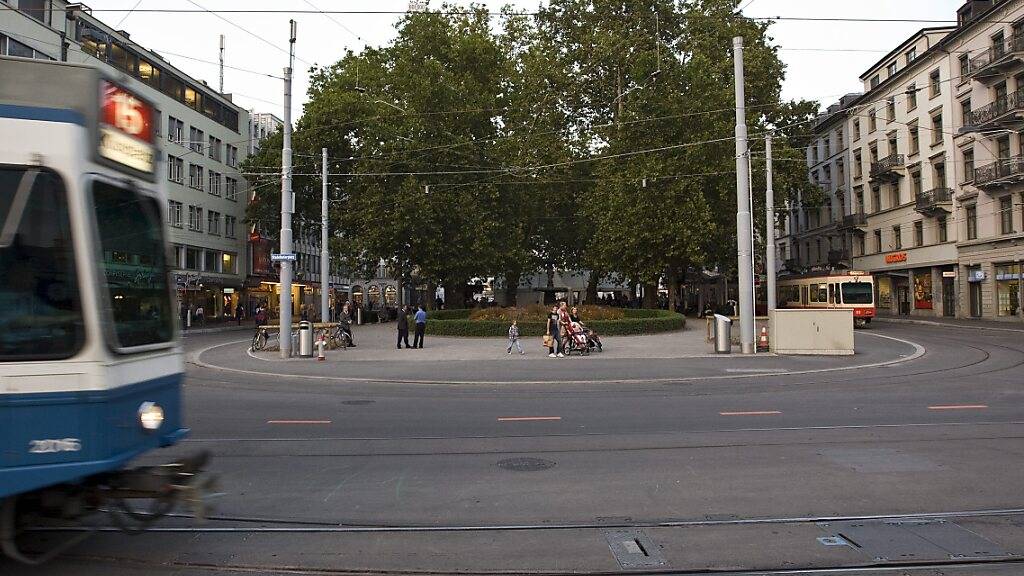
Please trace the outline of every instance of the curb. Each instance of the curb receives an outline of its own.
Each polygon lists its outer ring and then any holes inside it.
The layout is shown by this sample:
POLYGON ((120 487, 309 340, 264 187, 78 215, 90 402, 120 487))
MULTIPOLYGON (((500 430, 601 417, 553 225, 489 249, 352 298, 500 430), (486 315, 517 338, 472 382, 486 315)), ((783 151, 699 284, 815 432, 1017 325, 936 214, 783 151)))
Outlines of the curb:
MULTIPOLYGON (((917 343, 895 337, 877 334, 865 333, 865 335, 896 341, 913 347, 914 352, 908 356, 881 362, 842 367, 766 373, 736 374, 671 378, 588 380, 559 380, 560 384, 578 385, 589 384, 639 384, 693 382, 708 380, 726 380, 773 377, 848 371, 895 365, 916 360, 926 353, 925 348, 917 343)), ((350 383, 415 384, 426 385, 535 385, 550 384, 550 381, 486 381, 389 379, 366 377, 360 378, 335 376, 287 374, 226 367, 207 363, 199 359, 203 354, 213 349, 247 342, 249 340, 240 340, 209 346, 189 354, 188 362, 203 368, 228 372, 282 378, 322 380, 350 383)))
POLYGON ((960 328, 974 330, 983 330, 1005 332, 1024 332, 1024 327, 1020 328, 1006 328, 990 326, 976 326, 942 322, 936 321, 905 318, 877 317, 874 320, 885 323, 924 325, 942 327, 960 328))

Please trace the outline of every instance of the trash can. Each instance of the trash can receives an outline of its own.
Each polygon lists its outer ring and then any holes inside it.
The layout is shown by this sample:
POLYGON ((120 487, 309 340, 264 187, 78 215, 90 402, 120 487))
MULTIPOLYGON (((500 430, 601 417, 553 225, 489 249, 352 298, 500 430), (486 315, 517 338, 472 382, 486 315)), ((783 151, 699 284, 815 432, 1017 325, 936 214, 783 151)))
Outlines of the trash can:
POLYGON ((732 321, 729 317, 718 314, 714 315, 715 337, 715 353, 726 354, 731 353, 731 327, 732 321))
POLYGON ((313 355, 313 335, 312 324, 306 320, 299 323, 298 331, 299 347, 299 357, 311 358, 313 355))

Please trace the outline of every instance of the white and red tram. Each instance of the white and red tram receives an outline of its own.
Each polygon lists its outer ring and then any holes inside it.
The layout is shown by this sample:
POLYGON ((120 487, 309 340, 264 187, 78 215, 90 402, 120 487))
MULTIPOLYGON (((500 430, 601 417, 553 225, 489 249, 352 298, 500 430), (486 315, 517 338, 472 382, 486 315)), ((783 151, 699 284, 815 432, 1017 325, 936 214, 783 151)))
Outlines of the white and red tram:
POLYGON ((862 327, 869 323, 876 314, 874 295, 874 280, 870 273, 854 270, 813 273, 787 276, 778 278, 778 308, 792 308, 853 309, 855 327, 862 327))

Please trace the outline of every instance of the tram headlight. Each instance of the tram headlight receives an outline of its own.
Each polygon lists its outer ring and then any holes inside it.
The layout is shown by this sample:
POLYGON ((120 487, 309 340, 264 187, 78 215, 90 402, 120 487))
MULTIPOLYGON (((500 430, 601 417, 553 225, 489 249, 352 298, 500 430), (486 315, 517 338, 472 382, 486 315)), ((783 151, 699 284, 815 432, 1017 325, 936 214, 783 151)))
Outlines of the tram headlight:
POLYGON ((143 402, 138 409, 138 414, 139 422, 143 429, 150 431, 154 431, 160 428, 164 420, 164 410, 160 406, 153 402, 143 402))

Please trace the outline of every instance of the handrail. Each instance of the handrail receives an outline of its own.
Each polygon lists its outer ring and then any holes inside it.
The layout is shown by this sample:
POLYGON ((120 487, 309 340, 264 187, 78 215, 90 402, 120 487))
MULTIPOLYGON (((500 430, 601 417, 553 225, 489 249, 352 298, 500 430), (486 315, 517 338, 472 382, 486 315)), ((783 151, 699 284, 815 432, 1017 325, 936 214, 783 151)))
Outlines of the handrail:
POLYGON ((873 176, 890 170, 897 167, 903 166, 905 162, 904 155, 896 153, 898 154, 891 154, 871 164, 871 175, 873 176))
POLYGON ((1024 51, 1024 35, 1013 35, 1008 39, 1004 40, 1004 42, 991 46, 980 55, 975 57, 970 60, 970 73, 973 74, 985 68, 1009 54, 1024 51))
POLYGON ((992 163, 974 169, 974 178, 975 185, 982 185, 1005 178, 1013 176, 1020 176, 1024 175, 1024 157, 1017 156, 998 160, 992 163))
POLYGON ((989 104, 971 112, 965 122, 969 126, 981 126, 996 119, 1010 111, 1024 110, 1024 86, 1015 91, 999 98, 989 104))

